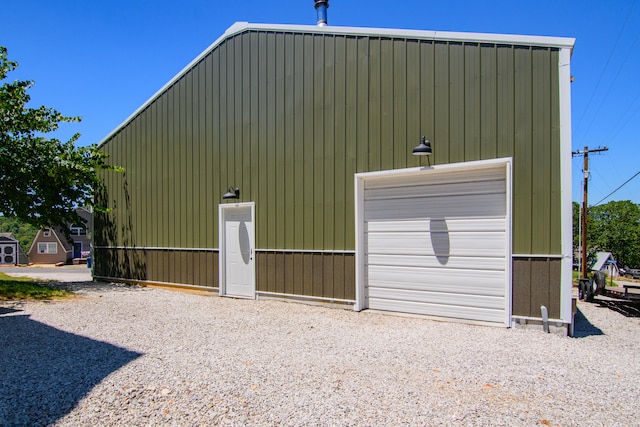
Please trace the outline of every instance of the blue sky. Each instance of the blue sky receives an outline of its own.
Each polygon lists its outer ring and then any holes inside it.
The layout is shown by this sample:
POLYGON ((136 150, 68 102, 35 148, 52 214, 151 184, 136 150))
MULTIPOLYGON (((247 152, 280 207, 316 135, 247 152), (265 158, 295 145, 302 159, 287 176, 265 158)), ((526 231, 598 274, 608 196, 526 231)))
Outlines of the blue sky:
MULTIPOLYGON (((117 0, 103 1, 79 0, 2 0, 3 21, 0 31, 0 44, 8 48, 10 58, 21 65, 8 79, 33 79, 36 84, 30 91, 33 106, 45 105, 56 108, 64 114, 82 116, 83 122, 65 125, 57 136, 64 140, 77 131, 81 133, 80 145, 97 143, 126 118, 235 22, 298 24, 316 24, 313 0, 241 1, 182 0, 178 1, 117 0)), ((640 171, 640 0, 557 0, 515 1, 511 0, 459 1, 406 0, 393 2, 377 0, 361 1, 330 0, 329 25, 556 36, 577 38, 572 60, 572 102, 573 150, 608 146, 610 151, 590 157, 589 203, 595 204, 640 171)), ((602 203, 612 200, 630 200, 640 204, 640 174, 602 203)), ((582 157, 572 159, 573 171, 573 200, 581 201, 582 157)))

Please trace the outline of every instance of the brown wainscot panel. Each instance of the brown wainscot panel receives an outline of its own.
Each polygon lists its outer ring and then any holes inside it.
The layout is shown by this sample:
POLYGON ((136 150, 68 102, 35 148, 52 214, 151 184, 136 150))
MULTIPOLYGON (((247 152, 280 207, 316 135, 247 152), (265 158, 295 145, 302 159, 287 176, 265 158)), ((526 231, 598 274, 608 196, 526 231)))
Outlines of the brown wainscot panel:
POLYGON ((98 278, 106 278, 113 280, 152 282, 168 284, 201 286, 214 288, 218 286, 218 252, 210 250, 145 249, 103 248, 94 248, 94 276, 98 278))
POLYGON ((307 252, 282 251, 256 251, 256 291, 263 292, 307 296, 332 299, 355 300, 355 255, 350 253, 307 252))
POLYGON ((547 307, 550 318, 560 319, 561 270, 561 262, 560 258, 540 257, 519 257, 513 259, 512 269, 513 289, 512 315, 539 318, 541 314, 540 307, 543 305, 547 307))

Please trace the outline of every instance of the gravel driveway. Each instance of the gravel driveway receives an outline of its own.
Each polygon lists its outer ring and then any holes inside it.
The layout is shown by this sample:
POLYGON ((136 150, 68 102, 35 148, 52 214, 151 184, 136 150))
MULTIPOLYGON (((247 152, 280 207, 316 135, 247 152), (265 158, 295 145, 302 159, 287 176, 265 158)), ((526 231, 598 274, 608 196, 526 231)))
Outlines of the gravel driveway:
POLYGON ((78 293, 78 298, 52 302, 0 303, 0 425, 126 426, 285 425, 335 426, 350 425, 486 425, 619 426, 640 425, 640 320, 637 307, 603 299, 598 304, 580 303, 575 339, 540 332, 475 326, 275 301, 238 300, 214 296, 112 284, 70 283, 78 293))

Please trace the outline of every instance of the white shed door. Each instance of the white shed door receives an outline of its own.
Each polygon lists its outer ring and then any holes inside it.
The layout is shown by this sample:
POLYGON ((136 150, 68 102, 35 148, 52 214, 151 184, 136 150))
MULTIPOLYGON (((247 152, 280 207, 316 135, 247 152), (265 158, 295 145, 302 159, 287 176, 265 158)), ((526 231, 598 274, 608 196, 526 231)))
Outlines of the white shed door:
POLYGON ((15 244, 0 244, 0 264, 16 264, 16 259, 15 244))
POLYGON ((222 247, 224 267, 223 272, 223 295, 228 296, 246 298, 255 298, 255 276, 254 253, 254 235, 253 212, 252 206, 225 206, 221 211, 224 227, 222 247))
POLYGON ((508 308, 507 273, 508 251, 506 180, 505 165, 486 169, 434 171, 411 177, 391 176, 365 180, 364 191, 365 304, 372 309, 446 317, 506 324, 508 308))

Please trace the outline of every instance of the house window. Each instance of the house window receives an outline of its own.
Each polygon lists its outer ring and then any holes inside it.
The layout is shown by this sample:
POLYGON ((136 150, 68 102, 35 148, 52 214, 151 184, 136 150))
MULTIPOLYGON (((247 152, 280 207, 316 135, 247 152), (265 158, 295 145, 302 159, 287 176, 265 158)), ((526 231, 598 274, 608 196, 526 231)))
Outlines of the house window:
POLYGON ((51 235, 51 229, 49 228, 45 228, 43 231, 43 236, 46 237, 50 237, 51 235))
POLYGON ((81 227, 73 225, 70 228, 71 235, 78 236, 83 236, 87 234, 87 232, 86 228, 81 227))
POLYGON ((54 242, 40 242, 42 243, 38 243, 38 254, 57 254, 57 244, 54 242))

